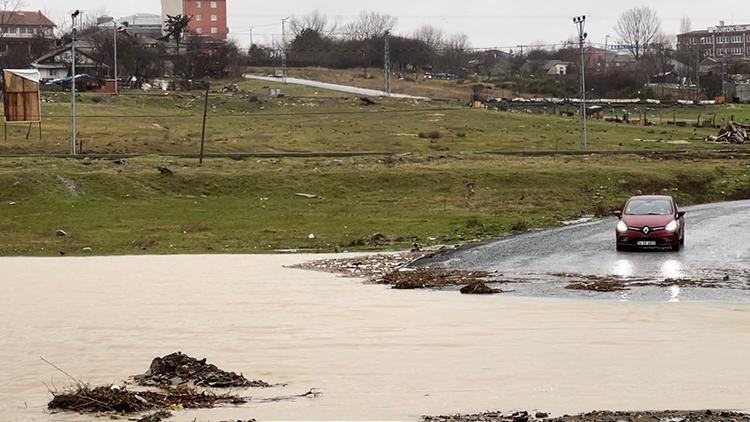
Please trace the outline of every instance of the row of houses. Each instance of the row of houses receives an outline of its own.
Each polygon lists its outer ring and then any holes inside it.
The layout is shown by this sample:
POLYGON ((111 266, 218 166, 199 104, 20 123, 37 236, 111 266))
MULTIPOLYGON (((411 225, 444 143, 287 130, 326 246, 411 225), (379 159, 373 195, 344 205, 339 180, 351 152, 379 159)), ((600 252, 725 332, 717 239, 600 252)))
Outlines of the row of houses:
MULTIPOLYGON (((226 0, 197 1, 191 0, 162 0, 163 15, 139 13, 115 19, 109 16, 97 17, 96 25, 103 31, 114 30, 120 40, 127 39, 144 48, 158 50, 161 54, 168 55, 181 54, 176 49, 175 43, 166 36, 164 23, 167 15, 183 15, 191 17, 186 33, 186 38, 201 38, 203 44, 224 43, 228 36, 226 0)), ((44 81, 67 77, 69 73, 71 60, 71 47, 69 37, 57 37, 57 25, 40 11, 0 11, 0 67, 32 67, 38 69, 44 81)), ((112 73, 108 66, 96 59, 95 46, 82 35, 77 44, 76 65, 80 72, 100 75, 105 72, 112 73)))

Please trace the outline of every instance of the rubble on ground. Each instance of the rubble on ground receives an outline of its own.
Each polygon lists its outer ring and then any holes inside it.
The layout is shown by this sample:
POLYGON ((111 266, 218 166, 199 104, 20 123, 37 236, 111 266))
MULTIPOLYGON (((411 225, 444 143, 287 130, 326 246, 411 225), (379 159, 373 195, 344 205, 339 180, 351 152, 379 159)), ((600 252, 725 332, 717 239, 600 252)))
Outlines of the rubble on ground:
POLYGON ((382 279, 379 284, 386 284, 391 286, 395 289, 402 290, 434 288, 438 288, 450 286, 458 286, 471 285, 485 281, 489 274, 481 271, 474 272, 450 270, 427 269, 421 268, 419 269, 394 271, 385 275, 382 279))
POLYGON ((704 410, 706 411, 658 411, 624 412, 597 411, 585 414, 551 417, 546 413, 541 412, 531 413, 525 411, 506 414, 499 412, 491 412, 469 415, 431 416, 425 416, 421 417, 421 422, 532 422, 537 421, 556 422, 683 422, 750 422, 750 414, 728 411, 704 410))
MULTIPOLYGON (((410 253, 373 255, 355 258, 341 258, 304 263, 295 267, 302 269, 327 272, 349 277, 365 278, 368 283, 388 285, 397 290, 428 289, 434 289, 465 286, 464 294, 493 294, 503 292, 486 286, 490 274, 483 271, 468 271, 422 268, 409 270, 408 265, 417 260, 432 255, 424 252, 408 252, 410 253)), ((377 233, 372 238, 379 238, 377 233)))
POLYGON ((503 290, 491 288, 482 282, 477 282, 461 288, 460 292, 463 294, 472 295, 489 295, 494 294, 503 293, 503 290))
POLYGON ((263 381, 257 380, 252 381, 247 379, 241 374, 224 371, 212 364, 208 364, 205 359, 200 360, 178 352, 162 357, 158 357, 153 360, 148 371, 144 374, 133 377, 136 383, 142 386, 154 386, 158 387, 169 386, 177 386, 186 384, 198 387, 225 388, 268 388, 273 386, 263 381))
POLYGON ((295 266, 295 268, 339 274, 346 277, 366 278, 369 282, 378 283, 387 274, 400 269, 417 260, 430 255, 427 253, 403 253, 397 254, 386 254, 372 255, 353 258, 338 258, 308 262, 295 266))
POLYGON ((731 144, 745 144, 750 143, 750 126, 741 124, 734 122, 729 122, 721 128, 718 136, 709 136, 706 138, 706 142, 731 144))

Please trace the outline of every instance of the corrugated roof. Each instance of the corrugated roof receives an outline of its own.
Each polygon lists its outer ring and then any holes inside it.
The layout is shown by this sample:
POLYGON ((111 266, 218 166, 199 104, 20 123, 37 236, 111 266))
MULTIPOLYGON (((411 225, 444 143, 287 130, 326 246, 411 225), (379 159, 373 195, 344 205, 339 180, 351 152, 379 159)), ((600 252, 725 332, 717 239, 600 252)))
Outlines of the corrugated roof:
POLYGON ((24 26, 47 27, 56 27, 55 23, 48 18, 40 11, 17 11, 13 12, 9 11, 0 11, 0 22, 7 26, 24 26))

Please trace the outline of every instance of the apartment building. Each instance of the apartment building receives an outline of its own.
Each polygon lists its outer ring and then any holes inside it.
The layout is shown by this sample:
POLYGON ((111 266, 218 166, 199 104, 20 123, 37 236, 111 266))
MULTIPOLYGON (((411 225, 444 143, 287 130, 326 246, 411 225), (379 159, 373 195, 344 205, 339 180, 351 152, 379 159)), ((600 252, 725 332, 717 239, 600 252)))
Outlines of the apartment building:
POLYGON ((162 17, 165 21, 167 15, 184 15, 192 17, 188 30, 189 35, 198 36, 205 36, 220 40, 226 40, 229 32, 227 22, 227 0, 162 0, 162 17))
POLYGON ((726 25, 723 20, 718 26, 711 27, 705 30, 693 31, 677 35, 678 43, 678 49, 685 51, 693 51, 705 57, 750 56, 750 24, 746 25, 726 25))

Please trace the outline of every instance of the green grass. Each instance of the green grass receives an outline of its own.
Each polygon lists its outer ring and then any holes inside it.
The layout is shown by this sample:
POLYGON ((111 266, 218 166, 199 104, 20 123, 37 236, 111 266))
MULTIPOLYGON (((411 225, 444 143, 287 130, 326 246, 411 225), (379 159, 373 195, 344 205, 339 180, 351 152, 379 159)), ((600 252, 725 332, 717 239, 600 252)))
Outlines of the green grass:
POLYGON ((231 161, 214 159, 199 169, 194 161, 148 157, 130 160, 124 166, 105 161, 88 162, 54 159, 5 159, 0 164, 0 255, 48 255, 201 253, 253 253, 287 249, 322 251, 397 249, 409 247, 413 239, 423 245, 450 244, 506 235, 529 228, 551 227, 586 214, 606 215, 634 193, 670 193, 684 204, 750 198, 749 163, 730 159, 696 161, 656 160, 636 157, 498 158, 469 154, 441 158, 421 155, 388 162, 371 159, 347 159, 342 161, 299 159, 231 161), (382 248, 367 241, 375 233, 382 233, 394 242, 382 248), (174 177, 162 176, 155 168, 165 164, 175 172, 174 177), (298 197, 296 193, 318 194, 317 200, 298 197), (65 230, 69 236, 58 237, 55 230, 65 230))
MULTIPOLYGON (((514 112, 472 110, 455 103, 376 99, 377 105, 365 106, 357 96, 261 81, 239 81, 240 93, 224 93, 218 90, 232 81, 214 83, 208 114, 206 151, 217 153, 246 152, 284 152, 371 151, 399 153, 447 153, 487 151, 576 151, 579 145, 578 121, 574 118, 514 112), (268 98, 269 87, 280 87, 290 95, 280 99, 268 98), (439 139, 420 139, 419 133, 439 132, 439 139), (255 94, 260 102, 250 101, 255 94)), ((199 150, 202 126, 203 97, 201 92, 174 93, 127 91, 118 97, 93 94, 81 94, 78 111, 78 133, 85 153, 125 153, 148 154, 195 153, 199 150)), ((680 128, 666 125, 646 127, 590 121, 590 149, 612 151, 622 150, 659 151, 717 149, 715 145, 703 143, 705 136, 717 133, 714 129, 680 128)), ((46 93, 43 105, 44 137, 40 141, 34 129, 29 140, 25 139, 27 127, 10 126, 10 142, 0 144, 0 153, 65 154, 69 149, 70 112, 69 95, 62 93, 46 93)), ((725 119, 734 114, 739 121, 750 116, 750 106, 728 106, 702 109, 704 115, 715 112, 725 119)), ((681 109, 681 117, 686 118, 695 110, 681 109)))

